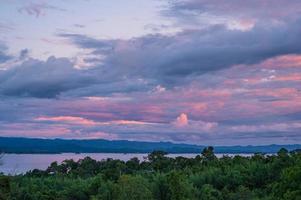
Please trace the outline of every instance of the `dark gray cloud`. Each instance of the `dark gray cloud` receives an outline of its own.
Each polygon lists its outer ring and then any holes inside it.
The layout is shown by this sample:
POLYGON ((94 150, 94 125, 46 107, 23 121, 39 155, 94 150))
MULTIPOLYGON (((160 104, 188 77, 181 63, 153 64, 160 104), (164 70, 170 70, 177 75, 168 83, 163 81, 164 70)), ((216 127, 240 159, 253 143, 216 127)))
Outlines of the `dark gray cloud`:
POLYGON ((99 52, 103 53, 112 49, 114 45, 115 41, 111 40, 101 40, 93 38, 83 35, 77 34, 61 33, 57 36, 68 38, 75 44, 80 48, 90 49, 94 49, 98 51, 99 52))
MULTIPOLYGON (((143 80, 137 79, 125 79, 127 78, 119 80, 114 80, 106 82, 101 83, 99 79, 97 84, 91 84, 84 87, 79 88, 75 88, 72 90, 64 92, 64 96, 74 96, 72 97, 81 96, 109 96, 115 93, 125 93, 129 94, 131 93, 144 91, 149 91, 154 88, 155 84, 153 83, 144 82, 143 80)), ((101 79, 101 77, 98 78, 101 79)))
POLYGON ((66 11, 65 9, 61 8, 48 4, 44 2, 36 3, 31 2, 27 4, 18 9, 19 13, 25 13, 29 15, 32 15, 36 17, 40 17, 41 15, 45 15, 47 9, 48 10, 65 11, 66 11))
POLYGON ((28 57, 29 55, 29 50, 27 49, 22 49, 20 52, 19 59, 22 60, 28 57))
MULTIPOLYGON (((102 67, 98 67, 90 69, 76 69, 73 62, 66 58, 61 58, 49 57, 46 61, 42 61, 29 58, 16 66, 0 71, 0 95, 8 96, 21 97, 53 98, 55 98, 63 93, 68 96, 84 96, 103 95, 101 96, 109 95, 113 93, 128 93, 138 91, 150 90, 150 84, 140 79, 128 78, 115 73, 117 71, 110 72, 110 70, 102 67)), ((28 53, 27 49, 20 52, 20 59, 26 57, 28 53)))
POLYGON ((68 59, 51 57, 45 62, 31 59, 17 66, 4 71, 0 71, 0 92, 2 95, 13 96, 31 96, 45 98, 49 98, 54 97, 64 91, 77 88, 86 86, 88 84, 92 84, 94 80, 92 76, 84 71, 80 71, 74 68, 72 63, 68 59))
POLYGON ((0 64, 5 62, 13 58, 11 57, 13 56, 8 55, 7 50, 8 49, 6 45, 2 43, 1 42, 0 40, 0 64))
POLYGON ((118 71, 118 73, 127 76, 142 77, 148 79, 154 79, 166 85, 182 83, 185 77, 198 75, 230 67, 234 65, 243 64, 254 64, 275 56, 289 54, 296 54, 301 53, 299 36, 301 35, 300 21, 295 21, 287 24, 280 24, 267 26, 259 23, 251 30, 247 31, 235 30, 231 30, 222 25, 217 25, 206 28, 207 29, 186 30, 172 36, 166 36, 158 34, 145 36, 128 40, 98 40, 84 35, 66 34, 59 34, 63 37, 68 38, 76 45, 81 48, 93 50, 95 55, 102 55, 106 56, 103 63, 113 71, 118 71))
POLYGON ((298 0, 293 0, 289 1, 283 0, 260 0, 244 1, 243 3, 239 0, 172 0, 169 1, 170 5, 167 10, 164 10, 164 15, 170 16, 180 19, 186 17, 195 18, 201 15, 209 15, 226 18, 247 19, 253 19, 261 21, 274 20, 285 20, 294 19, 300 16, 301 8, 301 2, 298 0))
POLYGON ((301 120, 301 111, 297 112, 296 112, 288 114, 284 116, 286 119, 287 121, 287 119, 292 120, 301 120))
POLYGON ((3 52, 0 51, 0 63, 3 63, 7 61, 12 58, 12 57, 8 55, 3 52))
MULTIPOLYGON (((49 58, 46 62, 38 61, 27 61, 19 66, 0 73, 0 93, 9 96, 55 97, 64 92, 73 96, 79 96, 91 94, 109 95, 113 93, 126 93, 136 91, 151 91, 157 84, 169 88, 189 83, 204 74, 228 68, 234 65, 243 64, 252 64, 260 62, 266 59, 281 55, 301 53, 301 43, 299 39, 301 29, 298 20, 293 22, 268 26, 259 23, 252 29, 248 31, 231 30, 221 24, 198 30, 186 30, 171 36, 167 36, 159 34, 148 35, 128 40, 114 40, 96 39, 85 35, 73 34, 58 34, 60 36, 71 40, 77 47, 91 51, 94 56, 83 60, 87 62, 101 61, 90 69, 80 70, 74 68, 74 64, 66 58, 49 58)), ((20 57, 27 56, 28 50, 21 50, 20 57)), ((3 56, 3 60, 8 59, 3 56)))

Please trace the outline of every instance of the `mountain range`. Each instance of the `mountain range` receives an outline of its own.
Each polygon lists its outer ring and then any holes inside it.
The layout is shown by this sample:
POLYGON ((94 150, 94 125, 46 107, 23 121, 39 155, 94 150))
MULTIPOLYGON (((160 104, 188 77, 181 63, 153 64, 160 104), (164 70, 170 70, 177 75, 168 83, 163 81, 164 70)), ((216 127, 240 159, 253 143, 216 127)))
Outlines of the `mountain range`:
MULTIPOLYGON (((68 139, 51 139, 29 138, 5 137, 0 137, 0 151, 4 153, 47 153, 51 154, 56 153, 148 153, 158 149, 170 153, 200 153, 205 146, 188 144, 180 144, 168 142, 147 142, 135 141, 119 140, 89 139, 82 140, 68 139)), ((279 149, 284 148, 290 151, 298 149, 301 149, 301 144, 281 145, 272 144, 274 145, 254 146, 249 145, 247 146, 214 146, 215 153, 276 153, 279 149)))

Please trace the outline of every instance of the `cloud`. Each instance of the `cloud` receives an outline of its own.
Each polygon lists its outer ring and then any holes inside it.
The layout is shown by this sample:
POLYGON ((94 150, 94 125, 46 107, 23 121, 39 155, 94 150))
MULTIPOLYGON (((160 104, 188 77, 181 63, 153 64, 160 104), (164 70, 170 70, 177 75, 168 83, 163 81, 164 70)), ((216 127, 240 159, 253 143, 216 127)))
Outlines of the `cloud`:
POLYGON ((109 40, 92 38, 84 35, 70 34, 60 34, 61 37, 68 38, 78 47, 93 50, 92 54, 103 56, 102 66, 109 68, 118 76, 137 77, 142 77, 147 80, 153 80, 164 87, 173 86, 186 81, 185 77, 192 77, 242 64, 248 65, 258 63, 276 56, 301 53, 299 36, 301 32, 299 20, 286 24, 265 26, 264 24, 257 24, 249 31, 232 30, 222 25, 211 26, 205 29, 185 30, 179 33, 169 36, 157 34, 153 35, 148 35, 128 40, 109 40))
POLYGON ((29 55, 29 50, 27 49, 22 49, 20 52, 19 59, 22 60, 28 57, 29 55))
MULTIPOLYGON (((54 40, 37 36, 55 48, 63 41, 72 45, 77 53, 71 58, 50 57, 45 60, 34 59, 30 57, 40 53, 29 47, 11 54, 17 46, 9 51, 4 43, 0 42, 0 135, 14 135, 37 136, 50 137, 79 138, 97 138, 169 141, 215 144, 242 144, 285 143, 300 141, 301 99, 301 41, 300 14, 301 2, 297 0, 255 0, 242 3, 238 0, 171 0, 169 5, 163 12, 165 19, 145 26, 143 31, 157 33, 126 39, 93 37, 89 35, 68 32, 58 28, 54 40)), ((37 17, 44 16, 49 10, 62 10, 45 3, 32 1, 20 9, 21 13, 37 17)), ((13 28, 10 23, 0 23, 0 31, 5 33, 13 28)), ((77 22, 70 22, 68 27, 78 31, 85 26, 77 22)), ((28 43, 26 36, 21 43, 28 43)))
POLYGON ((7 62, 8 60, 12 59, 12 56, 8 55, 7 50, 8 49, 6 45, 0 41, 0 64, 3 63, 7 62))
POLYGON ((163 11, 165 16, 174 17, 181 21, 182 20, 189 23, 188 20, 195 22, 196 21, 200 22, 209 21, 213 21, 213 23, 224 22, 224 23, 236 21, 254 20, 254 22, 262 22, 267 23, 281 21, 286 21, 295 19, 300 16, 301 8, 301 3, 297 0, 293 0, 288 2, 285 0, 279 0, 275 1, 271 0, 255 0, 243 2, 242 4, 240 0, 173 0, 169 2, 169 8, 163 11))
POLYGON ((0 32, 5 32, 3 33, 9 32, 15 30, 14 26, 8 22, 0 22, 0 32))
MULTIPOLYGON (((55 99, 15 98, 4 97, 0 101, 0 119, 6 123, 23 123, 27 130, 32 130, 35 136, 41 126, 41 133, 42 137, 53 137, 45 131, 47 126, 51 129, 58 126, 62 130, 70 130, 58 136, 66 138, 89 138, 104 137, 109 138, 141 140, 168 141, 184 142, 204 144, 255 144, 260 140, 261 144, 274 143, 280 140, 284 143, 292 140, 284 141, 283 138, 286 134, 289 138, 300 138, 297 134, 300 129, 300 116, 297 112, 300 107, 301 90, 285 88, 274 88, 242 84, 238 81, 249 71, 251 75, 261 74, 261 70, 248 68, 245 72, 233 68, 217 72, 212 79, 216 79, 220 75, 226 76, 231 75, 230 79, 237 83, 230 88, 221 80, 216 86, 210 85, 206 88, 207 83, 198 81, 193 84, 159 92, 153 92, 123 93, 109 97, 66 97, 55 99), (28 122, 35 125, 25 126, 28 122), (107 133, 103 135, 95 133, 107 133)), ((20 130, 1 126, 0 134, 8 134, 8 129, 15 130, 20 135, 20 130)), ((26 135, 30 136, 29 131, 27 131, 26 135)))
POLYGON ((83 87, 93 83, 94 77, 90 74, 83 71, 80 71, 74 68, 72 63, 66 58, 61 58, 49 57, 46 61, 42 61, 31 59, 25 61, 19 65, 0 72, 0 94, 8 96, 21 96, 25 97, 31 96, 43 98, 51 98, 55 97, 64 91, 69 91, 67 90, 83 87))
POLYGON ((176 126, 182 127, 188 125, 188 117, 185 113, 181 113, 176 119, 176 121, 174 122, 176 126))
POLYGON ((34 120, 39 121, 45 121, 60 122, 70 124, 74 124, 86 126, 92 126, 96 125, 96 122, 92 121, 94 120, 89 120, 81 117, 67 116, 58 116, 56 117, 39 117, 34 120))
POLYGON ((79 28, 85 28, 87 26, 80 24, 73 24, 74 27, 79 28))
POLYGON ((280 132, 289 132, 289 131, 294 129, 298 130, 301 129, 301 123, 299 122, 290 122, 288 123, 279 123, 252 125, 240 125, 231 127, 229 128, 233 131, 242 133, 245 132, 253 133, 258 132, 273 132, 271 131, 280 132))
MULTIPOLYGON (((203 76, 203 75, 230 68, 236 65, 249 66, 277 57, 301 54, 299 36, 301 32, 299 20, 285 24, 266 26, 262 24, 257 24, 251 29, 247 31, 233 30, 221 25, 211 26, 205 29, 186 30, 172 35, 153 34, 126 40, 113 40, 92 38, 86 35, 62 33, 57 35, 69 40, 78 47, 89 52, 87 56, 76 58, 76 63, 65 58, 57 58, 51 57, 46 61, 42 61, 30 59, 0 73, 0 94, 8 96, 32 96, 42 98, 53 98, 62 94, 68 96, 106 96, 116 93, 127 93, 145 91, 153 91, 155 87, 159 85, 166 90, 181 86, 187 85, 203 76)), ((20 58, 28 57, 28 50, 24 49, 20 54, 20 58)), ((6 56, 2 56, 2 60, 7 60, 6 56)))
POLYGON ((11 59, 12 57, 8 55, 4 52, 1 52, 0 50, 0 63, 3 63, 11 59))
POLYGON ((83 137, 87 139, 100 139, 115 140, 119 139, 117 134, 108 133, 99 131, 98 132, 86 133, 79 133, 76 135, 74 135, 78 137, 71 136, 73 137, 70 138, 74 139, 75 138, 82 139, 83 137))
POLYGON ((0 71, 0 95, 8 96, 21 97, 54 98, 55 98, 61 95, 68 96, 93 96, 98 95, 105 96, 117 93, 129 93, 137 91, 147 91, 153 88, 153 84, 154 84, 139 78, 129 78, 124 74, 119 74, 117 71, 99 66, 95 68, 81 69, 83 68, 76 68, 77 65, 69 59, 65 58, 60 58, 50 57, 45 61, 33 59, 27 56, 28 52, 29 51, 25 50, 20 53, 20 57, 12 60, 14 61, 5 67, 8 67, 0 71))
POLYGON ((14 137, 20 137, 51 138, 64 137, 68 137, 69 134, 71 134, 71 131, 66 127, 58 125, 47 125, 32 123, 25 123, 15 122, 17 123, 3 124, 0 123, 0 132, 1 136, 14 137))
POLYGON ((115 42, 114 40, 97 39, 89 37, 84 35, 67 33, 59 33, 58 36, 70 39, 74 44, 81 48, 90 49, 94 49, 98 51, 96 52, 101 52, 103 53, 112 50, 113 46, 115 42))
POLYGON ((31 2, 26 5, 18 9, 19 13, 26 13, 27 15, 31 15, 37 17, 37 18, 46 14, 46 10, 67 11, 66 10, 55 6, 50 5, 46 3, 41 2, 37 3, 36 3, 31 2))
POLYGON ((41 116, 43 117, 39 117, 35 118, 36 121, 47 122, 56 122, 65 124, 69 124, 85 126, 101 126, 120 125, 124 126, 128 125, 130 126, 145 125, 150 125, 154 123, 145 122, 141 121, 129 120, 116 120, 110 121, 98 122, 81 117, 71 116, 57 116, 53 117, 41 116))
POLYGON ((276 69, 279 68, 288 68, 292 67, 301 68, 301 55, 297 54, 291 54, 287 55, 282 55, 268 59, 261 63, 260 64, 261 67, 264 68, 276 69))
POLYGON ((211 132, 218 127, 218 123, 216 122, 207 122, 200 120, 188 120, 188 115, 184 113, 181 113, 176 119, 175 121, 171 123, 173 125, 183 131, 185 130, 188 132, 198 133, 200 134, 207 133, 211 132))

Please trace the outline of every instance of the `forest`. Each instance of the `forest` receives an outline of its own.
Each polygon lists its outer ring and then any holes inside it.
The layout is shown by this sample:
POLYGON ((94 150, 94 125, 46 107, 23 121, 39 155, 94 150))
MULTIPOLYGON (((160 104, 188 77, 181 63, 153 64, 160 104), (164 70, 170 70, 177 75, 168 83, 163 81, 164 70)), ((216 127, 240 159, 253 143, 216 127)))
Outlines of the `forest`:
POLYGON ((61 163, 54 162, 45 170, 33 170, 25 174, 12 176, 0 175, 0 200, 7 200, 301 200, 301 151, 293 151, 289 152, 283 148, 279 150, 277 154, 269 155, 257 153, 249 157, 236 156, 232 157, 226 156, 219 158, 215 156, 213 147, 206 147, 200 154, 193 158, 178 157, 174 158, 168 157, 164 151, 154 151, 141 161, 136 158, 125 161, 109 159, 97 161, 87 157, 78 161, 66 160, 61 163))

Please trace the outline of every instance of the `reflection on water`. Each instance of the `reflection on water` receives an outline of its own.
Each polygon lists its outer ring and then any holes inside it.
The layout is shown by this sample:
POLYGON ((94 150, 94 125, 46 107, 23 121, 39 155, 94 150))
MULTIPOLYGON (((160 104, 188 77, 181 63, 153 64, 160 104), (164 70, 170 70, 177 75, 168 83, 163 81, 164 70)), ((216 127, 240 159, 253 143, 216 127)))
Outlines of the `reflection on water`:
MULTIPOLYGON (((139 160, 143 160, 148 154, 142 154, 132 153, 128 154, 116 153, 83 153, 79 154, 69 153, 64 153, 62 154, 5 154, 1 162, 0 168, 0 172, 2 172, 5 174, 17 174, 24 173, 30 170, 35 169, 41 169, 45 170, 52 162, 56 161, 59 163, 67 159, 72 159, 76 161, 83 158, 88 156, 96 160, 100 160, 109 158, 118 159, 126 161, 136 156, 139 160)), ((195 157, 198 154, 170 154, 167 156, 174 157, 181 156, 191 158, 195 157)), ((216 154, 217 158, 223 156, 223 154, 216 154)), ((250 156, 250 154, 238 154, 244 156, 250 156)), ((232 156, 235 154, 226 154, 232 156)))

